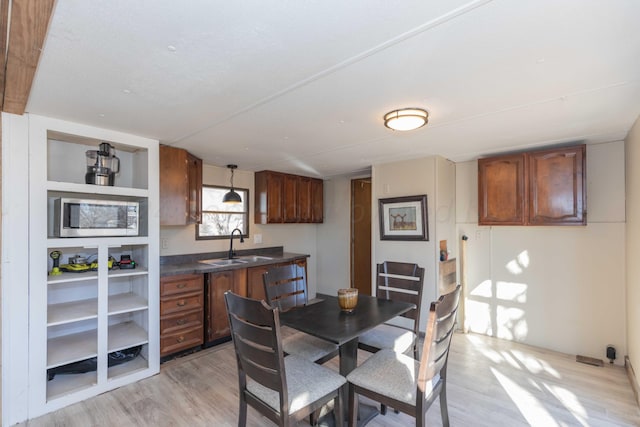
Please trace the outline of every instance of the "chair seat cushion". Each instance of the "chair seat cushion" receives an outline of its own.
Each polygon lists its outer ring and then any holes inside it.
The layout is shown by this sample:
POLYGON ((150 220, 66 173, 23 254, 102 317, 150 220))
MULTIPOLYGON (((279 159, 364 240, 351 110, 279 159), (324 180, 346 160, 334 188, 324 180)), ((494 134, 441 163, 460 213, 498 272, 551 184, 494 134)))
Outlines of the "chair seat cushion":
MULTIPOLYGON (((295 355, 289 355, 284 358, 285 372, 288 392, 289 408, 290 414, 295 412, 337 389, 346 383, 346 378, 332 370, 295 355)), ((278 412, 280 411, 280 401, 278 393, 248 378, 247 385, 247 390, 278 412)))
MULTIPOLYGON (((399 401, 412 405, 416 404, 417 379, 420 363, 409 356, 388 349, 384 349, 374 354, 347 376, 347 380, 353 384, 399 401)), ((437 384, 440 375, 436 375, 427 385, 425 392, 427 396, 433 384, 437 384)))
POLYGON ((366 345, 380 349, 391 349, 400 353, 404 353, 412 349, 416 338, 415 333, 409 330, 399 327, 387 324, 381 324, 359 336, 359 342, 366 345))
POLYGON ((338 350, 338 346, 335 344, 330 342, 299 331, 281 340, 284 352, 290 355, 295 355, 314 362, 329 354, 338 350))

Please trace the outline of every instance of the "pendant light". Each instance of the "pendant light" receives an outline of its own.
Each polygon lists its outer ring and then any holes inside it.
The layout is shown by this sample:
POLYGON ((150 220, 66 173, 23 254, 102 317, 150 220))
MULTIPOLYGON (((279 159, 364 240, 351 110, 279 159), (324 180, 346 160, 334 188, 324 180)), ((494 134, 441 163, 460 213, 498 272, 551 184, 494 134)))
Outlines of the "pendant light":
POLYGON ((223 197, 223 203, 230 204, 237 204, 242 202, 241 196, 236 192, 234 190, 233 181, 234 171, 238 165, 230 164, 226 166, 231 170, 231 177, 230 179, 231 187, 230 191, 226 193, 223 197))

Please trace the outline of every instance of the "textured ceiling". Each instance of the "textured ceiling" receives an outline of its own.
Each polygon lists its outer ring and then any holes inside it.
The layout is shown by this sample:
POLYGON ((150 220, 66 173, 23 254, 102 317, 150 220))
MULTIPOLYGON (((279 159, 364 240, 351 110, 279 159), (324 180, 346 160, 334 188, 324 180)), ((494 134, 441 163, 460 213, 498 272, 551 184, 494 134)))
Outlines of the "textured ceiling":
POLYGON ((58 0, 27 107, 27 112, 138 134, 189 150, 209 164, 222 166, 234 162, 243 170, 271 169, 324 177, 368 169, 372 164, 433 155, 460 161, 499 152, 572 142, 596 143, 623 139, 640 112, 640 38, 636 32, 640 14, 640 1, 634 0, 433 0, 322 0, 178 1, 83 0, 58 0), (381 118, 387 111, 405 107, 423 107, 431 114, 428 126, 405 134, 384 128, 381 118))

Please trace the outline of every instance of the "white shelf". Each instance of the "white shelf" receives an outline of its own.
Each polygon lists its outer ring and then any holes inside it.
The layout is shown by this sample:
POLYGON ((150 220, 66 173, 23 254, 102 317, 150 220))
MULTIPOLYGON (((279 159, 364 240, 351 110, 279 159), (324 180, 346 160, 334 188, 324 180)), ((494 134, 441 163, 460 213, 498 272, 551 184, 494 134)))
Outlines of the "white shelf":
POLYGON ((141 275, 148 275, 148 271, 145 267, 136 266, 136 269, 118 269, 110 270, 108 274, 109 278, 120 277, 136 276, 141 275))
POLYGON ((147 189, 142 189, 125 187, 111 186, 105 186, 86 184, 81 184, 68 182, 52 181, 47 181, 47 191, 54 191, 90 194, 103 195, 127 196, 134 197, 148 197, 149 193, 147 189))
POLYGON ((95 371, 79 374, 57 374, 52 380, 47 382, 47 400, 49 401, 95 385, 97 384, 97 375, 95 371))
POLYGON ((144 310, 148 308, 148 303, 147 299, 134 293, 121 294, 113 295, 109 297, 108 309, 109 315, 112 315, 144 310))
POLYGON ((49 275, 47 279, 47 283, 50 284, 64 283, 86 281, 86 280, 97 279, 98 275, 97 271, 88 271, 86 272, 63 272, 59 275, 49 275))
POLYGON ((51 237, 47 238, 47 246, 49 249, 60 248, 68 248, 81 247, 87 249, 94 249, 98 247, 99 243, 105 243, 112 247, 117 247, 135 245, 142 245, 149 244, 149 240, 148 236, 112 236, 114 237, 66 238, 61 238, 51 237))
POLYGON ((110 326, 108 333, 108 352, 116 351, 139 345, 146 344, 148 341, 148 334, 145 330, 134 322, 130 321, 110 326))
POLYGON ((91 358, 97 356, 97 332, 95 329, 79 333, 75 333, 47 340, 47 369, 91 358))
POLYGON ((88 319, 97 318, 98 302, 97 298, 88 299, 49 305, 47 315, 47 326, 51 326, 74 322, 88 319))
POLYGON ((149 366, 149 362, 140 354, 134 359, 124 363, 110 367, 108 369, 108 374, 109 380, 113 380, 123 376, 129 375, 137 371, 141 371, 147 369, 149 366))
MULTIPOLYGON (((48 284, 64 283, 85 281, 98 278, 98 271, 87 271, 85 272, 63 272, 59 275, 49 275, 47 281, 48 284)), ((148 275, 148 270, 143 267, 136 266, 136 269, 122 269, 124 270, 117 269, 109 270, 108 274, 109 278, 148 275)))
POLYGON ((159 158, 158 141, 127 134, 34 115, 14 120, 20 125, 15 144, 26 143, 27 147, 19 165, 29 172, 29 184, 24 202, 28 207, 28 243, 26 247, 27 264, 28 300, 25 305, 16 300, 16 312, 28 312, 28 321, 22 321, 26 345, 18 345, 8 361, 21 368, 26 364, 15 362, 28 351, 28 368, 16 372, 26 386, 16 391, 8 401, 12 405, 19 403, 30 417, 35 417, 115 388, 147 377, 159 371, 159 215, 159 158), (53 236, 53 198, 70 197, 136 201, 140 203, 139 223, 141 235, 62 238, 53 236), (84 182, 84 165, 87 149, 95 150, 101 141, 106 141, 115 146, 122 166, 113 186, 90 185, 84 182), (49 254, 54 250, 61 250, 63 259, 76 254, 84 256, 95 255, 100 267, 97 271, 78 273, 68 271, 54 277, 47 274, 53 268, 49 254), (86 360, 98 358, 97 370, 83 374, 57 374, 52 381, 47 381, 46 370, 86 360), (104 362, 109 353, 138 345, 144 345, 143 353, 134 360, 110 368, 104 362), (106 269, 109 256, 117 258, 128 254, 137 263, 135 269, 106 269), (29 402, 15 402, 26 397, 29 402))

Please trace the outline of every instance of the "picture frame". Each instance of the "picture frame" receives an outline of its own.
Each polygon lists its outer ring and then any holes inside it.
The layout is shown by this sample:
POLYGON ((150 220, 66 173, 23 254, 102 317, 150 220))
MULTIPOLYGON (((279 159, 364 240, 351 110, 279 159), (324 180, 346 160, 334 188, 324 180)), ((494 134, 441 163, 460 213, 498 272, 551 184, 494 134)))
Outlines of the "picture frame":
POLYGON ((427 195, 421 195, 389 198, 379 199, 378 204, 379 208, 380 240, 419 241, 428 241, 429 237, 427 215, 427 195))

